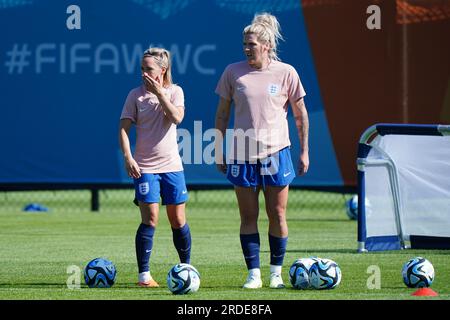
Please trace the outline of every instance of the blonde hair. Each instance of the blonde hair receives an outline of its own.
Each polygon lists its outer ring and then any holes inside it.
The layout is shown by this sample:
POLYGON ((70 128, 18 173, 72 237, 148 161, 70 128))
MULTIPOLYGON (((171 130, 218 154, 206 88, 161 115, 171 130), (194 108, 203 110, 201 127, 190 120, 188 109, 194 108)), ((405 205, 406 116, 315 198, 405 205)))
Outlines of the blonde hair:
POLYGON ((154 47, 146 50, 143 55, 142 60, 146 58, 147 57, 152 57, 155 61, 161 68, 165 68, 166 70, 163 77, 163 85, 164 87, 168 87, 173 84, 171 72, 171 59, 170 52, 167 50, 163 48, 154 47))
POLYGON ((269 58, 275 60, 279 61, 280 59, 277 53, 277 47, 279 40, 284 40, 280 32, 281 27, 276 17, 268 13, 261 13, 255 15, 253 19, 251 24, 245 27, 243 31, 243 35, 252 33, 257 35, 258 41, 263 42, 269 43, 270 49, 269 54, 269 58))

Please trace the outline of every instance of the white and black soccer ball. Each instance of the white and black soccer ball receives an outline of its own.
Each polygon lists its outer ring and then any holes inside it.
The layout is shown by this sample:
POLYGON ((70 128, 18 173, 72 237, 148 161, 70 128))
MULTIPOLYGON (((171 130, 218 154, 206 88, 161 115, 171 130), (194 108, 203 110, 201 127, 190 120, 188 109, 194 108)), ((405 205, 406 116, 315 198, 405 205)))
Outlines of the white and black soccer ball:
POLYGON ((315 289, 332 289, 338 286, 342 279, 342 275, 341 270, 339 266, 335 261, 328 259, 320 258, 316 258, 316 260, 311 266, 309 270, 309 278, 311 287, 315 289))
POLYGON ((358 197, 359 196, 355 195, 350 198, 350 199, 346 201, 346 211, 347 215, 351 220, 355 220, 357 219, 358 209, 358 197))
POLYGON ((434 268, 430 261, 422 257, 416 257, 411 259, 403 265, 402 274, 405 285, 411 288, 418 288, 429 287, 433 282, 435 275, 434 268))
MULTIPOLYGON (((358 195, 353 195, 350 199, 346 201, 346 213, 348 217, 352 220, 356 220, 358 216, 358 195)), ((368 199, 366 197, 365 202, 366 215, 369 215, 371 212, 371 205, 368 199)))
POLYGON ((198 291, 200 286, 200 275, 196 268, 189 264, 184 263, 180 263, 172 267, 169 271, 167 277, 167 284, 170 291, 174 294, 184 294, 193 293, 198 291))
POLYGON ((84 274, 85 282, 90 288, 108 288, 114 285, 116 278, 117 271, 115 265, 110 261, 106 259, 102 258, 97 258, 90 261, 86 266, 84 270, 84 274))
POLYGON ((306 289, 310 288, 309 273, 310 268, 312 264, 316 261, 316 258, 300 258, 295 261, 291 266, 289 272, 289 280, 294 289, 306 289))

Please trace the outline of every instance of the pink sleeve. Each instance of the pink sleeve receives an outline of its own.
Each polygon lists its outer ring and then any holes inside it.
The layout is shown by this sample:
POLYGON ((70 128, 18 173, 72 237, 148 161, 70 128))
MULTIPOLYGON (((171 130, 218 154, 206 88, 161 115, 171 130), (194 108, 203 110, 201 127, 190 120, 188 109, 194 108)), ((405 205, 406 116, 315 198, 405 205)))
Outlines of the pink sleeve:
POLYGON ((287 89, 288 95, 288 99, 291 101, 296 101, 302 98, 306 95, 306 93, 303 87, 299 76, 295 68, 291 67, 289 71, 288 80, 288 84, 287 82, 288 87, 287 89))
POLYGON ((215 92, 217 94, 223 98, 228 100, 232 100, 233 92, 231 77, 231 74, 229 66, 224 70, 224 71, 217 85, 215 92))
POLYGON ((179 86, 175 86, 173 92, 171 96, 171 101, 174 106, 179 107, 184 107, 184 94, 182 88, 179 86))
POLYGON ((128 95, 124 104, 120 118, 121 119, 130 119, 134 122, 136 122, 136 108, 137 110, 136 103, 136 98, 134 92, 134 90, 131 90, 128 95))

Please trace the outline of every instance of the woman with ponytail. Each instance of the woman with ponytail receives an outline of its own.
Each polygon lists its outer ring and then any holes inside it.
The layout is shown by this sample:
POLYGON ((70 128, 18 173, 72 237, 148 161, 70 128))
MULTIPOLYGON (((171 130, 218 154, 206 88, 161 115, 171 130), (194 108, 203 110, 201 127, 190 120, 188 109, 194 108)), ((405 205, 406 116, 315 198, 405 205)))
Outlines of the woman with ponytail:
POLYGON ((286 218, 289 185, 295 177, 295 170, 291 159, 289 134, 287 118, 288 105, 291 104, 301 146, 297 164, 298 175, 304 175, 308 170, 309 164, 308 141, 309 122, 304 100, 305 92, 297 72, 291 65, 281 62, 277 53, 277 44, 282 38, 278 21, 272 14, 264 13, 255 16, 251 24, 243 29, 243 49, 246 60, 228 65, 222 75, 216 88, 216 92, 220 97, 216 113, 216 128, 224 137, 229 121, 232 101, 234 105, 234 131, 232 145, 228 157, 229 163, 225 164, 220 139, 216 139, 216 161, 218 170, 226 174, 229 181, 234 185, 240 213, 240 241, 248 271, 248 275, 243 287, 250 289, 260 288, 262 284, 260 268, 260 238, 258 228, 259 205, 258 198, 262 189, 265 200, 265 207, 269 222, 268 235, 270 250, 270 288, 284 288, 281 271, 288 238, 288 230, 286 218))
POLYGON ((184 116, 184 96, 182 88, 172 83, 170 52, 162 48, 150 48, 144 52, 141 63, 142 79, 142 85, 130 91, 124 105, 120 119, 119 140, 124 159, 126 169, 129 176, 133 178, 135 187, 135 204, 139 206, 141 217, 141 222, 137 230, 135 241, 138 270, 138 285, 144 287, 159 287, 158 283, 153 279, 150 273, 149 262, 153 244, 153 237, 159 216, 159 203, 161 197, 162 205, 166 205, 167 214, 172 230, 174 244, 179 256, 181 263, 190 263, 191 241, 190 230, 185 218, 185 203, 188 197, 181 158, 178 152, 176 127, 182 120, 184 116), (129 134, 130 128, 134 124, 136 128, 136 147, 133 156, 131 152, 129 134))

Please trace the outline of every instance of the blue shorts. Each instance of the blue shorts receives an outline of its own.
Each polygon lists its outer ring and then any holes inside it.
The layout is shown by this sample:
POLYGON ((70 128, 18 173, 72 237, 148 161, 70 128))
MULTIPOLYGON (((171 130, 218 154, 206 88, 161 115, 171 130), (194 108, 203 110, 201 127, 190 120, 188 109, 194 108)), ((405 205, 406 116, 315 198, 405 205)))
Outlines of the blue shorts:
POLYGON ((247 161, 244 163, 239 163, 234 160, 234 163, 227 165, 227 178, 233 185, 243 187, 270 186, 285 186, 290 184, 295 177, 295 170, 292 161, 289 147, 287 147, 264 159, 259 160, 255 163, 250 163, 247 161))
POLYGON ((135 193, 135 198, 134 203, 138 206, 138 201, 146 203, 159 203, 162 198, 162 205, 180 204, 186 202, 188 199, 188 194, 185 182, 184 174, 183 170, 178 172, 158 173, 143 173, 140 178, 134 179, 135 193))

